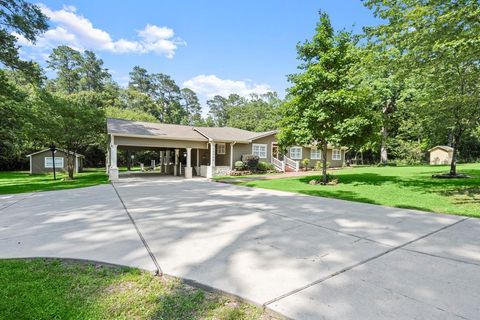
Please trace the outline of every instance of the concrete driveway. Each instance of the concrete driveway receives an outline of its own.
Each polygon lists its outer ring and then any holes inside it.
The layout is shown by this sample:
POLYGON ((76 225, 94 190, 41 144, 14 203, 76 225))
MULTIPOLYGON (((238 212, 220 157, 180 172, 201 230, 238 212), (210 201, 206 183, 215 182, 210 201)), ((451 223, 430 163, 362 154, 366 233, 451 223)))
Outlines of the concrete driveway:
POLYGON ((82 189, 36 194, 15 203, 15 199, 0 199, 0 256, 54 255, 87 258, 154 269, 152 261, 124 208, 129 212, 163 272, 202 283, 232 293, 296 319, 476 319, 480 313, 480 220, 399 209, 209 182, 204 180, 155 179, 126 179, 114 185, 124 204, 119 201, 111 185, 82 189), (55 231, 50 235, 45 235, 49 229, 55 231), (14 249, 18 240, 23 244, 14 249))

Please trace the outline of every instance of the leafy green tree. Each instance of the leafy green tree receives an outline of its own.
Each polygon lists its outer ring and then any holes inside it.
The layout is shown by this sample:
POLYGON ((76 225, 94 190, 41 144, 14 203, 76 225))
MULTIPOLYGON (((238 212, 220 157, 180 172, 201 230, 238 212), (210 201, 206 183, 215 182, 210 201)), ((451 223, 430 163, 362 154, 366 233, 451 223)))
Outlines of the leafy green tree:
POLYGON ((47 95, 43 99, 45 105, 45 109, 49 109, 49 121, 45 123, 43 127, 38 129, 46 135, 48 140, 59 148, 67 150, 67 168, 69 180, 74 178, 74 154, 87 147, 98 142, 98 137, 105 132, 105 115, 103 110, 89 104, 87 104, 73 96, 47 95))
POLYGON ((131 89, 133 89, 146 94, 150 94, 152 91, 152 81, 151 77, 148 73, 147 70, 138 66, 135 66, 129 75, 130 75, 130 80, 128 86, 131 89))
POLYGON ((113 106, 109 106, 104 109, 106 117, 113 118, 129 120, 138 121, 152 122, 156 122, 158 120, 154 116, 150 114, 140 110, 128 109, 123 109, 113 106))
POLYGON ((213 121, 214 125, 217 126, 222 127, 226 125, 228 118, 227 110, 228 104, 228 99, 219 95, 217 95, 212 98, 213 99, 207 100, 207 105, 209 108, 209 115, 213 121))
POLYGON ((0 3, 0 62, 7 67, 20 70, 27 74, 32 78, 36 78, 41 75, 37 73, 38 69, 33 62, 28 62, 24 61, 19 58, 17 42, 17 35, 22 37, 29 41, 35 43, 37 37, 48 29, 47 18, 41 11, 37 5, 31 4, 23 0, 2 0, 0 3))
POLYGON ((111 76, 108 71, 108 70, 103 67, 103 60, 97 58, 94 52, 86 50, 83 55, 83 58, 80 67, 80 90, 89 91, 102 92, 104 89, 106 84, 111 80, 111 76))
POLYGON ((311 41, 307 41, 297 46, 298 58, 301 62, 299 68, 302 72, 288 76, 292 86, 288 91, 288 100, 282 107, 282 118, 280 122, 279 142, 283 146, 298 144, 303 145, 318 144, 322 151, 322 182, 327 184, 327 144, 347 145, 356 141, 360 137, 364 138, 371 129, 371 110, 367 92, 360 90, 351 82, 353 65, 358 62, 358 51, 355 46, 357 41, 348 32, 342 31, 335 33, 331 25, 330 19, 326 13, 321 12, 319 21, 316 28, 316 32, 311 41))
POLYGON ((252 94, 249 99, 239 99, 240 103, 227 106, 227 126, 257 132, 266 131, 277 129, 280 114, 279 113, 279 108, 282 102, 278 97, 276 93, 271 92, 262 95, 252 94))
POLYGON ((416 99, 420 108, 426 110, 431 124, 440 123, 450 131, 450 143, 454 150, 450 171, 450 175, 456 175, 456 165, 457 147, 464 135, 478 126, 480 117, 480 51, 480 3, 476 0, 460 0, 456 1, 438 0, 401 0, 397 1, 375 0, 367 0, 364 5, 373 10, 376 16, 382 19, 384 23, 366 30, 373 40, 385 46, 396 48, 401 54, 401 67, 410 71, 410 76, 416 80, 417 86, 421 92, 416 99))
POLYGON ((65 45, 63 45, 53 49, 47 61, 48 68, 56 71, 57 77, 54 81, 54 86, 57 91, 70 94, 79 90, 80 89, 81 71, 83 60, 81 53, 65 45))
POLYGON ((181 91, 182 105, 186 115, 185 119, 181 122, 184 124, 193 125, 197 123, 201 122, 201 113, 202 109, 197 95, 194 91, 188 88, 182 88, 181 91))

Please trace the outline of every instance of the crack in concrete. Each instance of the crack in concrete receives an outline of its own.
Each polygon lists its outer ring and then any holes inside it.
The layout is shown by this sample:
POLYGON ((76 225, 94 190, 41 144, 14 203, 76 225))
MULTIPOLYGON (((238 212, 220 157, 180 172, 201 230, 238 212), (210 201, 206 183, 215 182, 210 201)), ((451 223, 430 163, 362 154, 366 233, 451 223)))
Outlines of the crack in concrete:
POLYGON ((128 210, 125 204, 118 191, 113 182, 111 184, 121 203, 126 213, 134 227, 143 244, 154 264, 156 268, 156 274, 162 276, 163 276, 163 272, 155 256, 151 250, 146 240, 143 236, 135 221, 128 210))
POLYGON ((344 268, 329 275, 321 278, 306 285, 290 291, 286 293, 268 301, 263 304, 263 306, 267 306, 271 304, 309 288, 321 283, 325 281, 357 267, 379 258, 387 254, 392 252, 403 248, 417 241, 421 240, 439 232, 463 222, 470 218, 464 218, 453 223, 442 227, 417 238, 409 241, 401 245, 393 247, 387 250, 369 258, 361 261, 357 263, 344 268))
POLYGON ((30 194, 20 199, 2 207, 0 207, 0 211, 1 211, 10 207, 16 204, 25 200, 34 196, 34 194, 30 194))

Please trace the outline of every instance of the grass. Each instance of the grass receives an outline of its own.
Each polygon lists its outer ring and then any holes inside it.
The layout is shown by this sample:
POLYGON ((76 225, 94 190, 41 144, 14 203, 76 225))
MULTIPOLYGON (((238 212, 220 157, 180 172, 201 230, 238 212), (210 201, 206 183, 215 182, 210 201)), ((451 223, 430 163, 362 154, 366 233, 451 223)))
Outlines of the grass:
POLYGON ((44 191, 67 189, 91 186, 101 184, 108 183, 108 177, 105 173, 105 169, 89 169, 74 175, 75 179, 73 180, 66 180, 67 175, 64 173, 57 173, 57 180, 53 180, 53 174, 41 174, 31 175, 27 172, 23 171, 10 171, 0 172, 0 194, 7 194, 44 191))
POLYGON ((5 319, 159 319, 167 320, 172 319, 225 319, 273 319, 257 307, 236 301, 235 299, 197 289, 184 284, 180 280, 160 278, 133 268, 105 266, 91 263, 38 258, 34 259, 22 259, 0 260, 0 318, 5 319))
POLYGON ((309 181, 313 179, 319 179, 319 176, 311 176, 264 180, 259 180, 239 182, 241 185, 294 192, 310 195, 342 199, 346 200, 404 208, 476 217, 480 217, 480 164, 463 164, 458 166, 458 171, 471 175, 470 179, 435 179, 430 176, 436 173, 448 172, 449 167, 445 166, 382 167, 364 167, 329 171, 340 181, 336 186, 310 185, 309 181))

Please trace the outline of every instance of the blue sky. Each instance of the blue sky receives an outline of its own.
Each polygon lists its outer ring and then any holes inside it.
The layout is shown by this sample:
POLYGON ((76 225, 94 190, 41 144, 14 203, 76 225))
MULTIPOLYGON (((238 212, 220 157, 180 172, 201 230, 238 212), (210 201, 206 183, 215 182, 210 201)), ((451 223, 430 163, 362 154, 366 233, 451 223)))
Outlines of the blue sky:
POLYGON ((244 1, 92 1, 41 1, 44 12, 51 18, 51 29, 33 48, 20 39, 23 55, 43 63, 51 48, 60 44, 67 44, 78 49, 90 49, 103 59, 107 68, 111 70, 115 80, 124 85, 128 82, 128 73, 135 65, 139 65, 151 72, 161 72, 171 75, 180 86, 187 86, 197 91, 202 101, 214 95, 235 92, 245 95, 254 92, 261 93, 270 90, 276 90, 282 98, 288 85, 286 75, 295 72, 297 64, 295 47, 296 43, 311 37, 318 19, 318 10, 324 10, 329 14, 335 29, 344 28, 360 32, 363 26, 376 23, 373 14, 358 0, 284 1, 280 0, 244 1))

